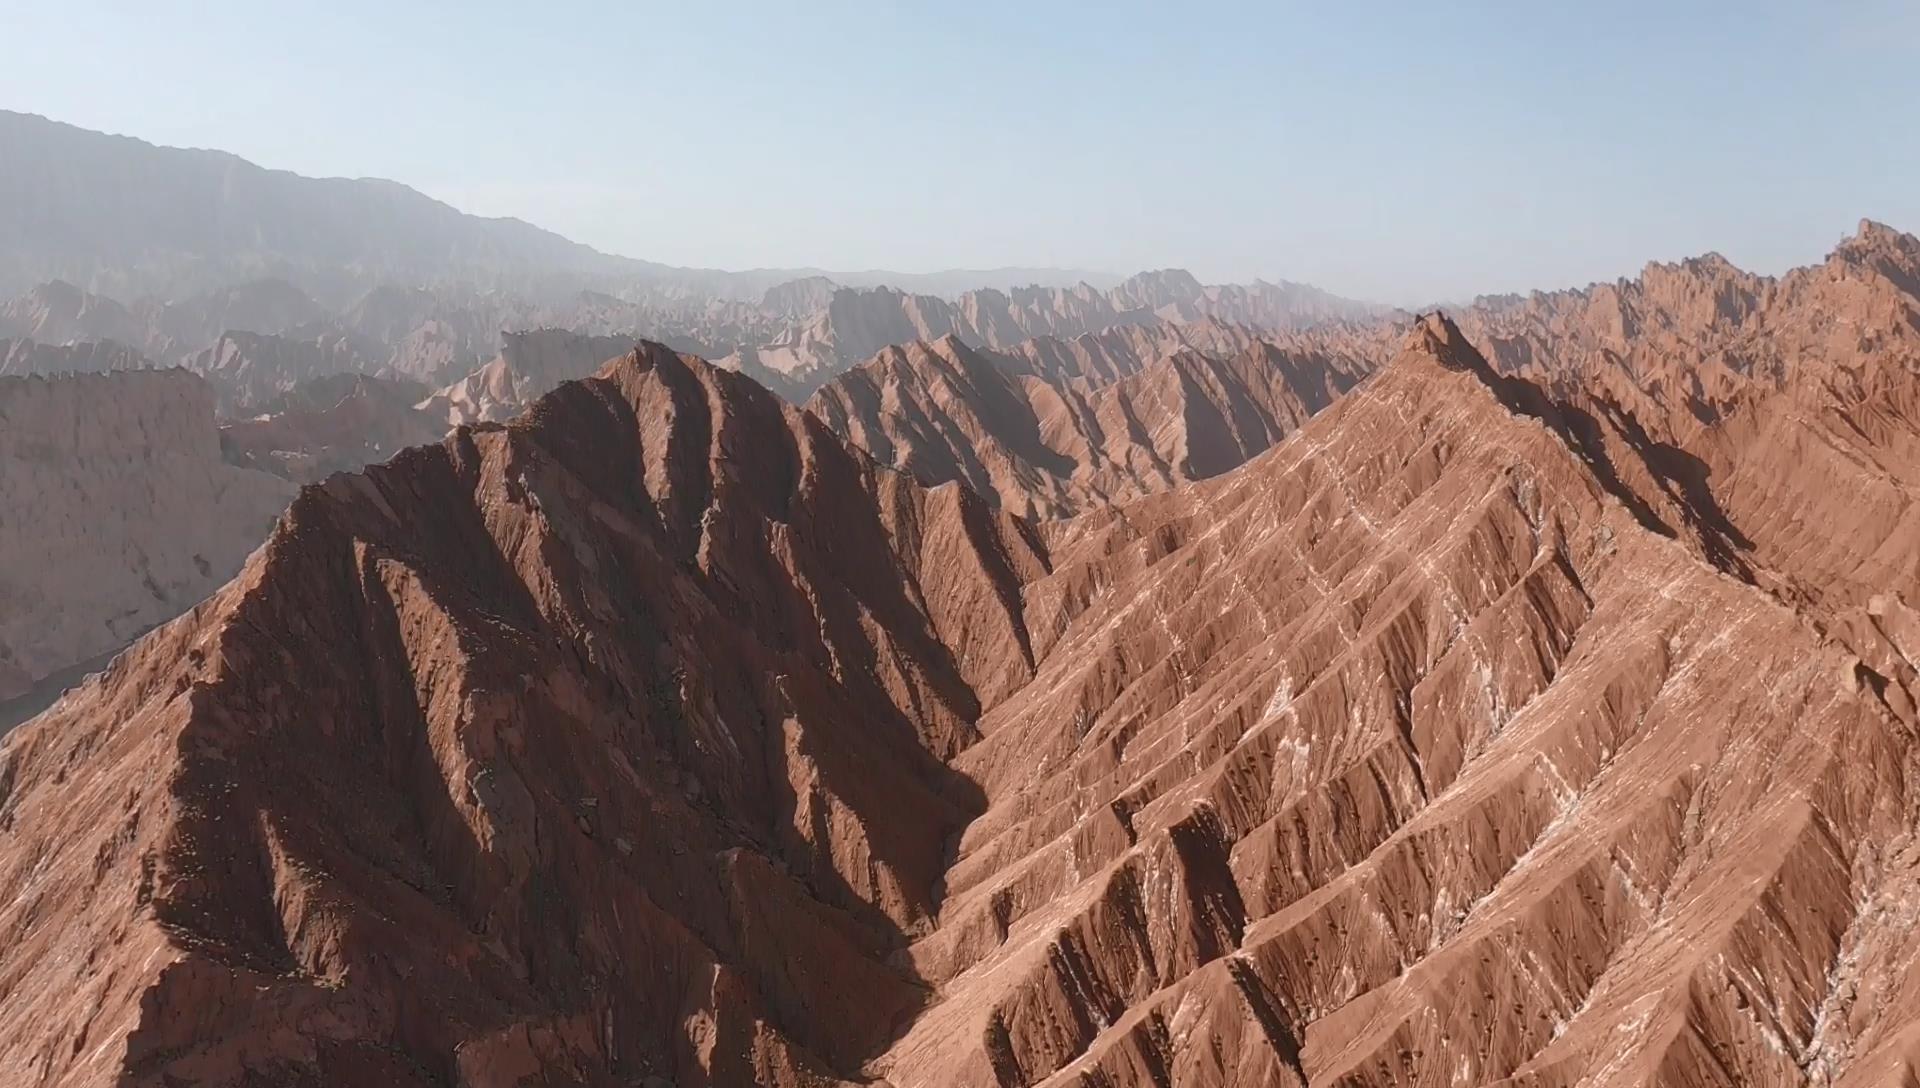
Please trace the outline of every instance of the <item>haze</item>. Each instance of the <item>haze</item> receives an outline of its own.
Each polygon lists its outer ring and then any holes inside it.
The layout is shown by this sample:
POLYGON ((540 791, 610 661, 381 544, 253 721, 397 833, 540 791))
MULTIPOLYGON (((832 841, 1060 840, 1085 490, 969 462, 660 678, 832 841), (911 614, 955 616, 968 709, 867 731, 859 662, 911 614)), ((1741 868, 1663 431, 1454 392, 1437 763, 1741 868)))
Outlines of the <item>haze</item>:
POLYGON ((519 4, 335 4, 304 11, 226 1, 202 5, 191 20, 139 4, 93 0, 10 12, 15 53, 0 76, 5 105, 166 144, 225 148, 262 164, 310 174, 393 177, 479 214, 515 215, 618 254, 693 266, 924 270, 1012 265, 1082 267, 1117 272, 1178 264, 1211 281, 1281 276, 1402 304, 1631 273, 1651 254, 1679 256, 1710 248, 1764 271, 1813 258, 1864 213, 1900 223, 1920 219, 1912 104, 1920 100, 1915 9, 1903 3, 1585 6, 1565 14, 1512 3, 1331 13, 1312 5, 968 5, 698 5, 552 4, 536 17, 519 4))

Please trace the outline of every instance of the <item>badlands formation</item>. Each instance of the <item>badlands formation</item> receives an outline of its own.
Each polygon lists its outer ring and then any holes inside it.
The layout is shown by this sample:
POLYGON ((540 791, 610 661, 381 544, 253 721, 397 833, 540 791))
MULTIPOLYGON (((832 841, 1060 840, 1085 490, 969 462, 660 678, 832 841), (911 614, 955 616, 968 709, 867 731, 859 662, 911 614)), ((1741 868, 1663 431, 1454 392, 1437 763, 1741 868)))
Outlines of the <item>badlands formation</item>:
POLYGON ((1273 335, 1212 314, 988 350, 957 335, 886 351, 797 409, 744 376, 646 341, 590 379, 563 383, 509 423, 484 422, 302 492, 237 577, 11 736, 1 756, 0 1083, 80 1085, 833 1085, 1846 1086, 1911 1085, 1920 1073, 1920 750, 1915 732, 1920 583, 1913 491, 1920 474, 1920 241, 1868 223, 1823 264, 1773 280, 1697 260, 1584 291, 1477 302, 1459 315, 1273 335))
POLYGON ((143 370, 55 377, 0 377, 0 594, 0 701, 20 695, 49 674, 117 649, 145 630, 184 611, 234 575, 293 492, 284 481, 223 462, 208 383, 182 370, 143 370))

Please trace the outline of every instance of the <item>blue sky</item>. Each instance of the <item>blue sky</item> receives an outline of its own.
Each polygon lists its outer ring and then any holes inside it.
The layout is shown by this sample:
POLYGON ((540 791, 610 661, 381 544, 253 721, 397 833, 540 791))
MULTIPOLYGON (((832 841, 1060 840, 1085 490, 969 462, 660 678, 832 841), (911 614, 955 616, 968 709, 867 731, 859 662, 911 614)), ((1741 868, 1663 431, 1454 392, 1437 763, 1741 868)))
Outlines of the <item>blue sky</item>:
POLYGON ((151 3, 0 0, 10 55, 0 67, 0 105, 169 144, 226 148, 262 164, 311 174, 392 177, 478 213, 516 215, 610 251, 680 264, 899 269, 1048 265, 1124 271, 1179 264, 1210 280, 1287 277, 1360 296, 1405 303, 1608 278, 1710 248, 1764 272, 1817 260, 1864 215, 1920 231, 1920 1, 1804 3, 1421 4, 1011 3, 506 3, 151 3))

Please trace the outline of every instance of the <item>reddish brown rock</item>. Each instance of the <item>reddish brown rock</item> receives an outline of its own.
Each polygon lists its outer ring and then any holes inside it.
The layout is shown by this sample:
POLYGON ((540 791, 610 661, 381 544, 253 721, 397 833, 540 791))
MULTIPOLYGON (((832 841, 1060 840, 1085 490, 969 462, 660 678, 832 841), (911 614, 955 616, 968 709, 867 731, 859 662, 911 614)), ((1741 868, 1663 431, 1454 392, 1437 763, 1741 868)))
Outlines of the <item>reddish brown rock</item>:
MULTIPOLYGON (((1920 769, 1911 686, 1920 630, 1907 486, 1915 466, 1910 239, 1869 231, 1824 266, 1746 295, 1657 283, 1659 328, 1747 326, 1698 397, 1635 327, 1612 353, 1583 353, 1584 316, 1489 364, 1451 322, 1422 318, 1376 371, 1236 469, 1036 527, 956 481, 929 489, 847 450, 822 423, 737 376, 650 346, 591 381, 564 385, 511 425, 479 427, 304 493, 240 578, 15 735, 0 758, 0 934, 0 1080, 82 1084, 682 1084, 1514 1086, 1901 1085, 1920 1063, 1920 769)), ((1040 427, 1027 386, 1174 391, 1152 375, 1203 385, 1191 360, 1113 344, 1035 347, 1022 370, 947 341, 880 360, 882 403, 845 418, 970 480, 969 448, 1005 507, 1065 429, 1040 427)), ((1377 329, 1318 333, 1364 359, 1377 329)), ((1261 373, 1307 403, 1299 377, 1269 356, 1261 373)), ((1043 497, 1077 480, 1059 471, 1030 486, 1043 497)))
MULTIPOLYGON (((1361 379, 1368 365, 1356 357, 1288 350, 1242 327, 1213 326, 1239 341, 1221 354, 1168 343, 1140 328, 1067 342, 1046 338, 1025 342, 1009 353, 974 351, 955 336, 889 349, 822 388, 807 404, 835 431, 876 458, 932 484, 958 480, 1027 517, 1058 518, 1228 471, 1282 438, 1361 379)), ((1160 326, 1163 336, 1180 326, 1160 326)))
POLYGON ((650 348, 594 381, 567 385, 515 425, 468 430, 381 467, 305 490, 240 578, 12 737, 0 770, 7 949, 0 952, 0 1081, 11 1083, 630 1084, 655 1075, 676 1083, 813 1083, 850 1078, 930 996, 899 951, 931 922, 948 844, 977 806, 977 792, 942 763, 973 741, 983 693, 1002 694, 1032 675, 1016 587, 1042 563, 1026 531, 958 488, 929 493, 848 453, 821 425, 741 378, 650 348))

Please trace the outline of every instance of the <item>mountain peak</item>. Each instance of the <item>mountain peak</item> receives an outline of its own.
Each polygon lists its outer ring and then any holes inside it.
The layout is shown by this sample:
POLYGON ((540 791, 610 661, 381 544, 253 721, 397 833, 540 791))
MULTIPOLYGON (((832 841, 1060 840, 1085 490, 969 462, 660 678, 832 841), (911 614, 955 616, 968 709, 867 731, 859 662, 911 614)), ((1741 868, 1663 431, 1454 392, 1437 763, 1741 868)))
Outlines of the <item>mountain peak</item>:
POLYGON ((1448 369, 1492 373, 1489 365, 1453 320, 1440 311, 1436 310, 1416 317, 1402 347, 1402 354, 1415 354, 1429 357, 1448 369))

